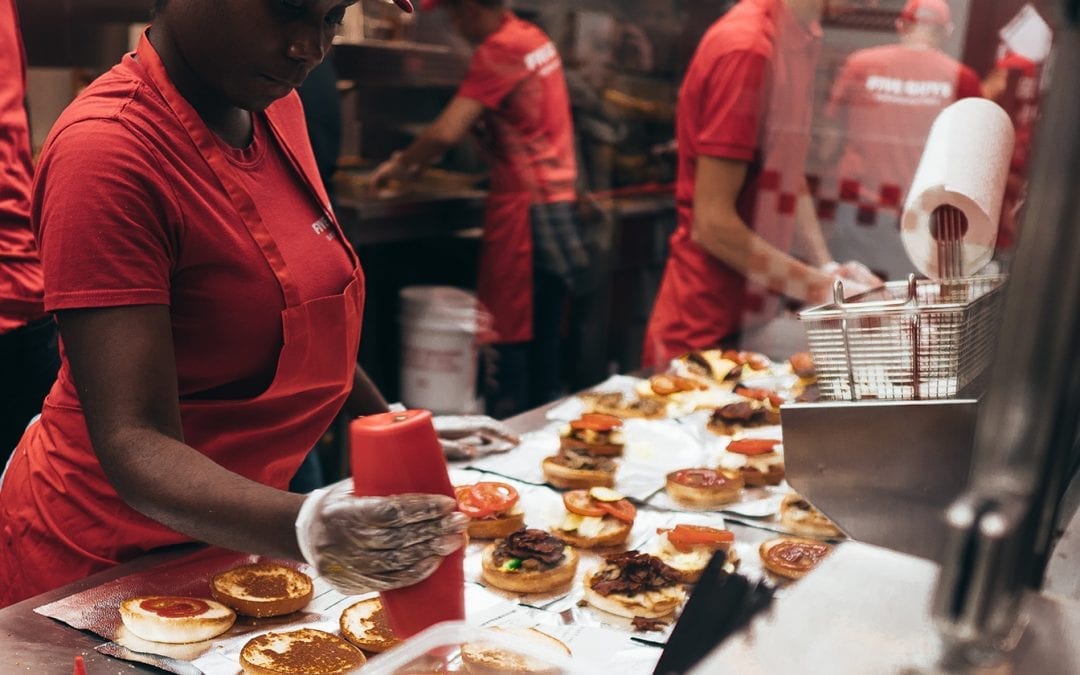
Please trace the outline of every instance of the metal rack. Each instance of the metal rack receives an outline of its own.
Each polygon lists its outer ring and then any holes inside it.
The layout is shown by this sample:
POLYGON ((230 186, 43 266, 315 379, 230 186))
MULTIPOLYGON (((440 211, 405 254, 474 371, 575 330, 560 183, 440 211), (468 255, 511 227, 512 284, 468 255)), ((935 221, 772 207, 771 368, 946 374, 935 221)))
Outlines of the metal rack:
POLYGON ((952 398, 973 389, 991 358, 1002 307, 1002 290, 1006 277, 998 275, 941 281, 923 280, 891 283, 845 301, 841 284, 837 281, 834 302, 800 312, 817 369, 822 397, 827 400, 927 400, 952 398))

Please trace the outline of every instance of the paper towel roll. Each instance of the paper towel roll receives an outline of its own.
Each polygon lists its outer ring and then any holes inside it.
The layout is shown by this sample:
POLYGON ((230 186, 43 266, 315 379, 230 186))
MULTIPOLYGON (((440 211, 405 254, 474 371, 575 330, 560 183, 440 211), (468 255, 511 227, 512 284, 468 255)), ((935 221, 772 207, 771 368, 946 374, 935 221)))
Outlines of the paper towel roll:
POLYGON ((1014 129, 1007 113, 998 105, 986 99, 968 98, 955 102, 940 112, 931 129, 908 195, 901 221, 901 239, 914 266, 928 277, 938 277, 937 243, 931 232, 931 217, 935 209, 944 205, 956 206, 967 216, 968 228, 962 243, 964 276, 973 275, 991 259, 997 234, 1000 213, 1015 137, 1014 129))

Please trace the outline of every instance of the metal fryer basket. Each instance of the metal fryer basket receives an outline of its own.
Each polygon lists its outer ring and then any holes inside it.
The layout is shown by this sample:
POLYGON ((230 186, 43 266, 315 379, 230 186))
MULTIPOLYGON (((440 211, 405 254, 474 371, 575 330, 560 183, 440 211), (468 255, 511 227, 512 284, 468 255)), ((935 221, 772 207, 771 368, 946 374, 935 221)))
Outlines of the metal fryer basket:
POLYGON ((823 400, 920 400, 953 398, 977 382, 992 356, 1002 307, 1004 275, 934 281, 910 279, 906 282, 892 282, 844 301, 841 283, 837 282, 833 302, 800 312, 815 364, 823 400))

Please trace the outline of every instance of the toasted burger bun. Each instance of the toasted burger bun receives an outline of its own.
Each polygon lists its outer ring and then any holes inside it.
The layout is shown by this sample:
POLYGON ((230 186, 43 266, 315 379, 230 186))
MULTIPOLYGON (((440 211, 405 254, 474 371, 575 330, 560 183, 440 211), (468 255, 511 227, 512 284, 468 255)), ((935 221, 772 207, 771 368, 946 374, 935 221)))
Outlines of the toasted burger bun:
MULTIPOLYGON (((669 542, 666 535, 661 535, 654 549, 654 555, 661 560, 677 573, 678 579, 681 583, 693 584, 699 581, 714 553, 714 548, 707 546, 692 546, 689 551, 680 551, 669 542)), ((726 553, 725 571, 732 573, 736 571, 740 561, 737 551, 732 546, 726 553)))
POLYGON ((482 578, 494 587, 518 593, 544 593, 569 584, 575 576, 578 564, 578 555, 572 547, 567 546, 564 551, 564 557, 560 565, 548 570, 525 570, 503 571, 495 564, 494 555, 497 544, 493 542, 483 550, 482 557, 482 578))
POLYGON ((542 462, 542 469, 546 479, 552 486, 562 489, 587 489, 593 487, 613 487, 615 480, 614 472, 608 472, 597 470, 572 469, 555 462, 550 458, 545 458, 542 462))
POLYGON ((479 539, 493 539, 502 538, 525 527, 525 517, 524 512, 518 504, 509 513, 482 519, 470 519, 467 527, 467 531, 470 538, 479 539))
POLYGON ((783 455, 775 452, 748 458, 747 463, 740 469, 747 487, 761 487, 767 485, 775 486, 780 484, 785 476, 785 468, 783 455))
POLYGON ((631 618, 635 617, 658 618, 671 614, 685 600, 686 594, 681 585, 675 585, 654 591, 648 591, 631 596, 615 593, 604 596, 592 589, 591 582, 596 570, 586 573, 584 580, 584 599, 592 606, 615 615, 631 618))
POLYGON ((741 489, 745 486, 745 482, 741 474, 733 473, 726 473, 727 479, 722 485, 696 487, 685 485, 674 480, 669 473, 666 482, 666 489, 670 497, 677 502, 684 505, 699 508, 713 508, 736 501, 740 496, 741 489))
POLYGON ((822 513, 807 502, 799 494, 791 493, 783 498, 780 508, 781 523, 796 535, 829 538, 841 537, 842 533, 837 526, 822 513))
POLYGON ((235 623, 236 615, 231 609, 213 600, 172 596, 140 596, 123 600, 119 609, 123 625, 137 637, 154 642, 174 644, 181 644, 205 641, 224 633, 235 623))
POLYGON ((311 628, 304 628, 298 630, 280 633, 271 632, 254 638, 245 644, 240 655, 240 663, 246 675, 343 675, 363 666, 367 659, 360 650, 337 636, 311 628))
MULTIPOLYGON (((561 672, 558 668, 528 656, 511 652, 499 647, 481 642, 462 644, 461 659, 466 671, 475 675, 501 675, 517 673, 527 673, 535 675, 556 675, 561 672)), ((514 639, 527 641, 534 651, 547 652, 563 657, 572 655, 570 649, 558 639, 533 628, 492 628, 514 639)))
POLYGON ((560 448, 564 450, 571 449, 582 450, 592 455, 597 456, 620 457, 623 453, 624 446, 620 444, 596 444, 565 436, 560 437, 560 448))
POLYGON ((759 547, 759 554, 766 570, 774 574, 791 579, 800 579, 814 569, 831 550, 831 546, 821 541, 791 537, 779 537, 762 543, 759 547), (814 555, 803 560, 798 560, 793 563, 784 561, 779 561, 769 554, 779 547, 792 545, 807 547, 814 555))
POLYGON ((379 596, 357 602, 345 609, 340 618, 339 622, 342 635, 349 642, 367 652, 380 653, 397 645, 400 641, 394 635, 379 596))
POLYGON ((551 532, 573 546, 580 548, 597 548, 623 545, 631 532, 632 525, 609 516, 603 516, 603 528, 597 535, 582 535, 577 530, 569 531, 553 528, 551 532))
POLYGON ((309 603, 313 595, 313 583, 309 576, 293 568, 272 563, 258 563, 240 566, 218 574, 211 581, 212 596, 221 603, 233 608, 239 614, 255 617, 268 617, 284 615, 300 610, 309 603))

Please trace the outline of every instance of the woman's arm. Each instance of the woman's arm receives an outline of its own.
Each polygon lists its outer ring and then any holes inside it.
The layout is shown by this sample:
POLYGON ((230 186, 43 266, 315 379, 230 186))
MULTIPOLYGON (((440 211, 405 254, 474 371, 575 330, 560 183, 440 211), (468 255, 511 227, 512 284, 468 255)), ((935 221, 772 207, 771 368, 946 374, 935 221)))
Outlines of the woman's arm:
POLYGON ((227 470, 183 442, 169 308, 164 305, 147 305, 95 309, 59 311, 57 318, 95 452, 107 476, 125 502, 144 515, 197 540, 224 547, 263 555, 302 559, 293 527, 304 497, 268 487, 227 470))
POLYGON ((358 363, 355 369, 353 386, 345 405, 346 412, 352 416, 359 416, 383 413, 389 410, 388 405, 376 386, 358 363))
POLYGON ((824 301, 832 282, 832 276, 800 261, 780 250, 755 233, 736 211, 737 198, 747 176, 747 162, 702 156, 698 158, 693 207, 692 240, 709 253, 751 281, 762 285, 774 292, 806 302, 824 301))

